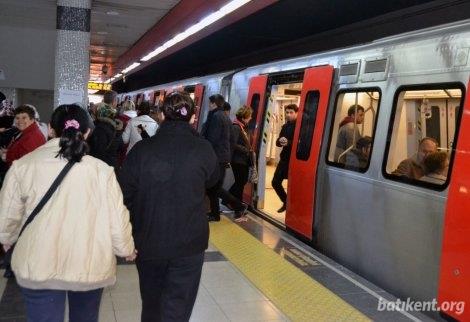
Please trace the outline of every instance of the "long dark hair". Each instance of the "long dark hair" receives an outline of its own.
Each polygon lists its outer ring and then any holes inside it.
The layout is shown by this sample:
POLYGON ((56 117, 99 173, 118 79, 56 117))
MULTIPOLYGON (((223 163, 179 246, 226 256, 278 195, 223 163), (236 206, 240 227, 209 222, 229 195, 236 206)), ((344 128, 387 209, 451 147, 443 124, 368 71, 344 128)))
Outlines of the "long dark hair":
POLYGON ((82 158, 89 150, 89 148, 86 142, 84 135, 89 129, 89 119, 86 111, 79 106, 74 104, 68 105, 61 105, 55 109, 51 117, 50 125, 55 132, 56 137, 60 137, 60 150, 57 156, 67 159, 69 161, 80 162, 82 158))
POLYGON ((179 91, 176 91, 166 96, 161 109, 165 117, 165 122, 166 120, 173 121, 184 121, 188 122, 191 118, 195 111, 195 106, 193 101, 188 93, 179 91))

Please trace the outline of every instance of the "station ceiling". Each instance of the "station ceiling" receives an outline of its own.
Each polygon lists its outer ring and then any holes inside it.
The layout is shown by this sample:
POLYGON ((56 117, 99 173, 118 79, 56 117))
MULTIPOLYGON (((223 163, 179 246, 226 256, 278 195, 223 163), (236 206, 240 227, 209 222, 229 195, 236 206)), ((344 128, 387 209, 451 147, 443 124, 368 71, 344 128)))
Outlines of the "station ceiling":
MULTIPOLYGON (((348 46, 407 31, 470 18, 470 0, 395 0, 387 1, 365 0, 279 0, 274 3, 191 44, 129 75, 124 82, 116 82, 113 86, 120 91, 127 91, 184 78, 211 73, 241 68, 274 60, 348 46)), ((0 0, 0 69, 4 70, 6 78, 0 81, 0 87, 10 87, 53 90, 54 86, 54 61, 56 33, 55 29, 57 0, 0 0)), ((103 77, 102 70, 103 65, 112 65, 135 45, 147 31, 179 4, 186 0, 92 0, 90 69, 91 77, 103 77)), ((206 0, 217 6, 222 0, 206 0)))
POLYGON ((124 92, 195 76, 236 69, 281 59, 369 42, 380 38, 423 28, 470 18, 470 1, 453 0, 440 1, 412 0, 390 1, 358 0, 354 1, 346 0, 281 0, 241 20, 220 30, 205 38, 126 77, 125 83, 121 80, 112 85, 118 91, 124 92))

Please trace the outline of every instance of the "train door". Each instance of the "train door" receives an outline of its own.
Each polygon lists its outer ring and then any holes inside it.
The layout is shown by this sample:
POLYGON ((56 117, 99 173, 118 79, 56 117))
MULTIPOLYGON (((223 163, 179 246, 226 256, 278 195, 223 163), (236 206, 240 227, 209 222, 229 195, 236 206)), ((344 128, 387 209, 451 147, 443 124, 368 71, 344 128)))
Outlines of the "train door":
POLYGON ((202 107, 204 92, 205 87, 201 84, 197 84, 195 87, 194 92, 194 101, 196 109, 195 112, 195 121, 193 125, 194 129, 198 129, 200 117, 201 115, 202 107))
POLYGON ((201 108, 203 101, 204 90, 205 88, 203 84, 195 84, 197 85, 186 86, 182 89, 186 92, 189 93, 190 97, 193 99, 196 108, 195 113, 196 118, 193 126, 196 130, 198 128, 201 110, 201 108))
MULTIPOLYGON (((460 128, 456 145, 452 144, 455 149, 454 161, 451 172, 453 172, 448 189, 448 193, 444 224, 444 229, 440 267, 440 274, 438 294, 438 302, 442 312, 460 321, 470 321, 470 310, 463 310, 470 301, 469 295, 470 283, 470 259, 469 255, 470 235, 470 220, 468 214, 470 207, 470 178, 468 165, 470 164, 470 84, 469 81, 461 119, 460 128)), ((458 114, 461 107, 456 107, 454 117, 458 114)))
MULTIPOLYGON (((285 211, 282 210, 283 203, 279 198, 272 184, 273 177, 280 159, 281 148, 276 144, 282 127, 286 122, 285 111, 285 107, 291 104, 298 106, 302 87, 303 69, 286 73, 281 73, 271 74, 266 78, 255 78, 252 84, 260 85, 257 93, 261 93, 259 103, 256 98, 259 96, 254 95, 255 100, 251 99, 257 104, 250 104, 254 107, 254 114, 250 128, 253 132, 253 146, 258 155, 257 162, 259 178, 256 186, 253 192, 253 199, 255 208, 267 216, 283 224, 285 219, 285 211), (259 84, 254 82, 259 79, 259 84)), ((288 183, 287 180, 283 180, 281 184, 286 191, 288 183)), ((253 85, 250 89, 250 98, 253 85)))
MULTIPOLYGON (((259 125, 264 115, 267 83, 268 77, 267 75, 262 75, 251 78, 249 88, 246 105, 250 106, 253 110, 252 119, 247 127, 248 132, 250 136, 252 147, 254 151, 258 151, 258 140, 260 133, 260 127, 259 125)), ((248 183, 245 187, 243 197, 243 201, 256 207, 257 197, 253 195, 254 189, 254 184, 248 183)))
POLYGON ((312 238, 314 217, 317 170, 323 134, 334 70, 333 66, 329 65, 305 69, 299 109, 291 152, 289 167, 289 181, 287 199, 286 227, 310 239, 312 238))

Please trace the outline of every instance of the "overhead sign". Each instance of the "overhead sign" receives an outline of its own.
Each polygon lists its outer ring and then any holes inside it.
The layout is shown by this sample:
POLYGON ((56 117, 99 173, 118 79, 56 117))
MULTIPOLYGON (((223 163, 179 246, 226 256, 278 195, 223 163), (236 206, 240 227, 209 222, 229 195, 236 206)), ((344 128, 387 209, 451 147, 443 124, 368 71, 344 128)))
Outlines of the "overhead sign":
POLYGON ((88 89, 93 90, 111 90, 112 88, 111 84, 100 83, 94 82, 88 82, 88 89))

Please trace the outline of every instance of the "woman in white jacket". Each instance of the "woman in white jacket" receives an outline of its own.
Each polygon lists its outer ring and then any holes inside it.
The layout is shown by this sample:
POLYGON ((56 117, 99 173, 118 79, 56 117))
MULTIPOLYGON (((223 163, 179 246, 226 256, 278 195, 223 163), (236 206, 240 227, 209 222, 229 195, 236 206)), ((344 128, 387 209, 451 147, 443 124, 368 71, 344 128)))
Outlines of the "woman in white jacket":
POLYGON ((88 148, 85 140, 90 131, 86 111, 76 105, 61 105, 53 112, 50 125, 50 135, 55 138, 13 163, 7 174, 0 196, 0 242, 6 250, 17 241, 12 258, 12 267, 25 299, 28 321, 64 321, 65 298, 68 296, 70 321, 97 321, 102 291, 104 287, 114 284, 116 279, 116 255, 132 260, 136 258, 128 211, 123 203, 123 197, 112 167, 97 159, 86 155, 88 148), (17 240, 21 227, 68 161, 76 162, 46 204, 17 240))
POLYGON ((154 119, 149 116, 150 112, 150 106, 148 102, 142 102, 138 107, 138 116, 132 119, 128 122, 126 127, 122 135, 123 140, 124 144, 128 144, 127 155, 134 145, 142 139, 140 126, 147 132, 149 136, 153 136, 156 132, 158 128, 158 125, 154 119))

